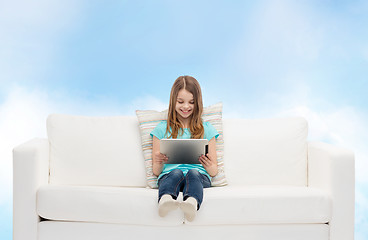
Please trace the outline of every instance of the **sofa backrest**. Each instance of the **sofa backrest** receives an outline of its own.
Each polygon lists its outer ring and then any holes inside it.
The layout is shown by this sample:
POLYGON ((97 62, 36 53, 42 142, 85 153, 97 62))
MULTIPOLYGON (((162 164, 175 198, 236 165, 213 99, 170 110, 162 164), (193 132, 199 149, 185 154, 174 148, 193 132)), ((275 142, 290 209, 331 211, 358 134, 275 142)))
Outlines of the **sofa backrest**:
POLYGON ((55 114, 51 114, 47 120, 47 127, 48 137, 50 144, 50 184, 57 184, 88 185, 121 186, 131 186, 142 187, 146 186, 146 182, 144 162, 141 147, 141 143, 138 122, 136 116, 112 117, 96 117, 74 116, 55 114))
POLYGON ((224 153, 225 173, 229 184, 236 185, 283 185, 306 186, 307 182, 307 137, 308 127, 305 118, 284 118, 282 119, 257 119, 253 120, 245 119, 223 119, 224 153))
MULTIPOLYGON (((135 116, 104 117, 93 117, 52 114, 47 118, 47 129, 50 146, 50 183, 55 184, 125 186, 146 187, 145 169, 138 121, 135 116)), ((224 156, 225 172, 228 183, 232 185, 284 185, 305 186, 307 182, 307 121, 302 118, 287 118, 283 119, 223 119, 224 156)))

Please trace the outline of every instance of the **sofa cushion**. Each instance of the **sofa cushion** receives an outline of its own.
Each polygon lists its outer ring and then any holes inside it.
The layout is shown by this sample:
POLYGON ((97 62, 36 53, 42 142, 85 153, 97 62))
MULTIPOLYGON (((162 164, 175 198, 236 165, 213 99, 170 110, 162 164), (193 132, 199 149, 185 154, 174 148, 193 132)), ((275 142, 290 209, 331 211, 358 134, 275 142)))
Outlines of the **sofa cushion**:
POLYGON ((52 114, 47 118, 47 131, 50 144, 50 183, 58 184, 120 186, 146 186, 143 159, 140 144, 140 139, 138 123, 134 116, 128 117, 97 117, 75 116, 52 114))
POLYGON ((229 184, 234 185, 282 185, 303 186, 307 186, 307 137, 308 127, 305 118, 281 118, 279 119, 224 119, 223 123, 225 148, 224 149, 224 157, 226 174, 229 184))
POLYGON ((175 226, 183 224, 183 215, 179 209, 169 213, 165 218, 159 217, 158 212, 158 202, 157 204, 158 191, 146 188, 108 187, 79 186, 63 185, 44 185, 37 192, 37 212, 41 217, 52 220, 92 222, 107 223, 113 223, 137 225, 166 226, 175 226))
MULTIPOLYGON (((331 203, 330 196, 320 190, 314 188, 285 186, 281 187, 257 186, 249 187, 229 186, 204 189, 204 199, 195 221, 186 224, 202 225, 262 224, 295 223, 327 223, 331 218, 331 203)), ((170 213, 164 218, 158 217, 157 190, 145 188, 93 187, 89 186, 46 185, 40 188, 37 193, 37 213, 44 218, 54 220, 94 222, 169 226, 183 224, 183 213, 178 209, 170 213)), ((181 194, 179 200, 183 199, 181 194)))
MULTIPOLYGON (((157 177, 153 174, 152 165, 152 137, 150 134, 157 125, 159 123, 164 120, 167 120, 167 110, 160 112, 152 110, 137 110, 136 113, 139 123, 142 142, 142 148, 146 169, 147 185, 152 188, 157 188, 157 177)), ((220 134, 216 140, 216 148, 218 168, 218 174, 214 177, 213 177, 211 182, 212 186, 223 186, 227 184, 225 175, 223 157, 223 153, 224 143, 223 139, 222 118, 222 103, 218 103, 204 108, 202 116, 203 121, 207 121, 211 123, 218 132, 220 134)))
POLYGON ((225 225, 248 224, 277 224, 300 223, 326 223, 331 220, 332 204, 330 196, 323 190, 307 187, 281 186, 228 186, 230 187, 210 188, 205 189, 203 203, 197 215, 196 219, 191 223, 186 221, 186 224, 199 225, 225 225))

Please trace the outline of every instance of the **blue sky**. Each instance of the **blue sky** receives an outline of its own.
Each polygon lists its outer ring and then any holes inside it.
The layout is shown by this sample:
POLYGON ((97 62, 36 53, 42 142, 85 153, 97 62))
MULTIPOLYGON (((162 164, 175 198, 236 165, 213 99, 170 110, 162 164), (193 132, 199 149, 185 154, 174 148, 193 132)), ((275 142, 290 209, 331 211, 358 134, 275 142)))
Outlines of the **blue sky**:
POLYGON ((0 188, 0 239, 11 239, 11 209, 12 205, 11 172, 11 148, 33 137, 46 137, 45 122, 47 115, 54 112, 71 114, 106 115, 134 114, 134 109, 151 109, 162 110, 167 106, 171 85, 178 76, 185 74, 195 76, 201 83, 205 106, 220 101, 224 103, 224 117, 266 118, 297 115, 305 117, 309 123, 309 139, 325 141, 352 149, 356 155, 357 202, 356 225, 356 239, 366 239, 368 226, 368 178, 365 173, 368 166, 368 152, 365 147, 368 140, 368 108, 366 104, 368 100, 368 27, 368 3, 364 1, 279 1, 262 0, 256 2, 244 1, 110 1, 0 1, 0 132, 0 188))

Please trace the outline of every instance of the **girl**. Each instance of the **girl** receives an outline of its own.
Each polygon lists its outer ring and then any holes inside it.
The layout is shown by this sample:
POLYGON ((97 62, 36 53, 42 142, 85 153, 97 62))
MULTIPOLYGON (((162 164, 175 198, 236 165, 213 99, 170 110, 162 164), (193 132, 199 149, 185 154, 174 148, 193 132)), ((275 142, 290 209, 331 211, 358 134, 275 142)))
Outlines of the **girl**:
POLYGON ((162 121, 151 133, 153 140, 153 172, 158 178, 159 194, 158 198, 159 202, 159 215, 162 217, 166 216, 168 212, 177 209, 179 205, 188 221, 193 221, 201 205, 203 198, 203 188, 211 187, 211 177, 215 176, 218 172, 215 140, 219 135, 215 128, 208 122, 203 122, 201 117, 203 109, 202 97, 200 85, 196 79, 190 76, 180 76, 174 83, 171 90, 169 108, 167 121, 162 121), (194 138, 205 138, 209 140, 209 153, 198 158, 201 164, 166 164, 168 157, 160 153, 160 138, 179 138, 183 139, 194 138), (183 201, 179 204, 177 198, 180 191, 183 191, 183 201))

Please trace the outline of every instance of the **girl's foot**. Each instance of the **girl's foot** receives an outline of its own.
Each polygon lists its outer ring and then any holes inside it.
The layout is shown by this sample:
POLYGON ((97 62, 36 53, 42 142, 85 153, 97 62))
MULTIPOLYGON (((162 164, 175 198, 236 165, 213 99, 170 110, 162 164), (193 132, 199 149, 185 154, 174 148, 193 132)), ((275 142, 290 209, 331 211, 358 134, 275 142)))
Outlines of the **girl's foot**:
POLYGON ((174 210, 178 208, 179 204, 178 201, 173 199, 171 195, 167 194, 166 194, 162 196, 159 202, 158 209, 159 207, 159 216, 161 217, 165 217, 169 212, 174 210))
POLYGON ((192 222, 196 216, 197 210, 197 201, 196 199, 192 197, 188 197, 187 199, 180 204, 180 207, 184 213, 186 219, 190 222, 192 222))

